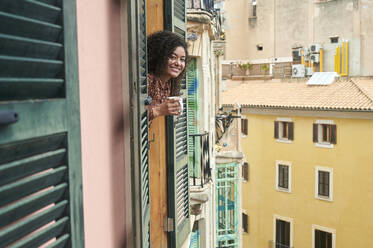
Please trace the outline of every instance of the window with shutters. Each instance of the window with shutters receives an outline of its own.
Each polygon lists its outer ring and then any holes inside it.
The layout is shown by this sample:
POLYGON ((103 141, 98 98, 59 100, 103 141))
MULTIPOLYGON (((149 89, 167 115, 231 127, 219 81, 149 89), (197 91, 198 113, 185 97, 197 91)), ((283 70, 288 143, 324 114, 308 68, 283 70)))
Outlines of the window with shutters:
POLYGON ((19 117, 17 122, 0 123, 0 247, 45 247, 49 240, 49 247, 84 247, 81 163, 79 91, 76 25, 76 0, 30 1, 0 0, 0 113, 5 114, 11 113, 13 117, 19 117))
POLYGON ((241 132, 243 137, 246 137, 248 133, 248 120, 243 118, 242 120, 241 118, 241 132))
POLYGON ((293 248, 293 219, 291 218, 275 215, 274 220, 274 242, 273 247, 278 248, 293 248))
POLYGON ((316 146, 321 147, 329 148, 333 148, 336 143, 336 126, 332 120, 317 120, 313 125, 313 142, 316 143, 316 146))
POLYGON ((244 233, 248 233, 248 232, 249 228, 248 230, 249 225, 248 220, 248 216, 247 214, 243 212, 242 215, 242 229, 244 233))
POLYGON ((242 166, 242 178, 244 181, 248 181, 249 179, 249 166, 247 162, 244 162, 242 166))
POLYGON ((313 225, 312 228, 312 238, 313 236, 312 244, 312 248, 334 248, 336 247, 335 242, 336 244, 336 231, 333 229, 315 225, 313 225))
POLYGON ((292 140, 294 140, 294 124, 290 118, 277 118, 277 119, 274 123, 274 137, 280 142, 291 143, 292 140))
POLYGON ((286 161, 276 161, 276 188, 278 191, 289 192, 290 194, 291 190, 291 163, 286 161))
POLYGON ((315 197, 322 200, 327 200, 332 201, 333 199, 333 169, 331 168, 317 166, 316 168, 315 183, 315 197))
POLYGON ((238 198, 238 164, 236 162, 225 164, 216 164, 216 200, 217 208, 216 219, 217 217, 216 226, 216 231, 217 247, 229 247, 234 248, 238 247, 239 238, 238 233, 239 223, 238 198))

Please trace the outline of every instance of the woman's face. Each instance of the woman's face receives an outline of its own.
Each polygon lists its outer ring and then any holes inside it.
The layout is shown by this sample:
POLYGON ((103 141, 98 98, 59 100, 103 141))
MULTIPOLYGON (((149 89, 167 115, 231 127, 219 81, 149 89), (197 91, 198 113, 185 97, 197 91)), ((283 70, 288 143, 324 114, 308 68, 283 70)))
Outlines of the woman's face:
POLYGON ((178 77, 183 71, 185 67, 186 59, 186 54, 184 48, 181 46, 177 47, 175 49, 168 58, 168 62, 167 67, 165 73, 167 77, 174 78, 178 77))

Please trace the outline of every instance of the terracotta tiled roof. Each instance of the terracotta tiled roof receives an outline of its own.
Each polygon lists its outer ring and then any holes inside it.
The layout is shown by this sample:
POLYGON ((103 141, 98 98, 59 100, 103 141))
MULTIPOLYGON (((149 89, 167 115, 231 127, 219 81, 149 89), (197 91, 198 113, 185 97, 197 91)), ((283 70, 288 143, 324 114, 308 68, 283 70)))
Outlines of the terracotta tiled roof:
POLYGON ((314 86, 306 85, 306 82, 274 82, 270 81, 258 82, 251 82, 243 83, 237 86, 231 87, 227 86, 227 90, 222 93, 222 104, 228 106, 237 103, 243 106, 252 107, 298 109, 321 110, 336 110, 359 111, 373 111, 373 80, 355 80, 336 81, 330 85, 316 85, 314 86))

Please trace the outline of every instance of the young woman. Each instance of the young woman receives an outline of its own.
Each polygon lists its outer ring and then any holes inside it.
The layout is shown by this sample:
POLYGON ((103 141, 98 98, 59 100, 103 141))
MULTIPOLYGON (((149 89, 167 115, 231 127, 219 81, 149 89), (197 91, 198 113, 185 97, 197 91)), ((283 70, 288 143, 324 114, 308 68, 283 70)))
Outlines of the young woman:
POLYGON ((152 102, 148 107, 150 121, 159 116, 172 115, 177 115, 181 114, 181 107, 177 99, 167 99, 171 96, 180 96, 180 84, 185 74, 185 70, 188 56, 187 51, 187 45, 183 38, 169 31, 162 31, 151 34, 147 39, 148 65, 148 94, 151 98, 152 102))

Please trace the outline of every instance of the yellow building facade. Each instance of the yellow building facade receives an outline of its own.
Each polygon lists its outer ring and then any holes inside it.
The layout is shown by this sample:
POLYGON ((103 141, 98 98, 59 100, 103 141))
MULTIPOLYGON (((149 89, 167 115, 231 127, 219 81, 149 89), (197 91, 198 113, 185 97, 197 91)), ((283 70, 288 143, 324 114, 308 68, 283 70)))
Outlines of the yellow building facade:
POLYGON ((370 211, 373 207, 373 134, 372 89, 372 83, 340 83, 323 87, 324 96, 320 98, 315 97, 318 86, 312 88, 296 83, 279 85, 275 83, 247 84, 238 86, 224 93, 223 100, 226 109, 233 108, 232 102, 240 103, 242 118, 247 120, 241 122, 245 127, 240 128, 246 133, 241 133, 241 149, 248 167, 248 180, 242 180, 241 203, 242 213, 247 215, 247 232, 242 231, 242 248, 259 248, 266 247, 285 248, 289 247, 302 248, 349 248, 353 247, 362 248, 373 247, 373 215, 370 211), (331 102, 333 95, 344 96, 345 101, 337 100, 342 105, 338 106, 331 102), (307 104, 307 98, 313 98, 314 104, 307 104))

